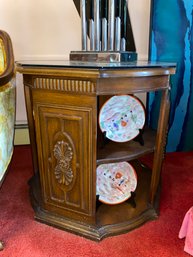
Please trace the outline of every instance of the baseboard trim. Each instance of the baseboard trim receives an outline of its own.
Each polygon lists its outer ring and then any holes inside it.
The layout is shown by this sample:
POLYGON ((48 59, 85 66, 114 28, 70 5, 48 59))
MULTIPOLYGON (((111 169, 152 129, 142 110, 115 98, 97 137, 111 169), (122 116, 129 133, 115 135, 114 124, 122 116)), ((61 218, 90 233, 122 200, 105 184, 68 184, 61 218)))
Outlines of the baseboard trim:
POLYGON ((14 127, 16 129, 28 129, 28 124, 15 124, 14 127))
POLYGON ((28 125, 28 124, 15 124, 15 132, 14 141, 14 145, 25 145, 30 144, 29 134, 28 125))

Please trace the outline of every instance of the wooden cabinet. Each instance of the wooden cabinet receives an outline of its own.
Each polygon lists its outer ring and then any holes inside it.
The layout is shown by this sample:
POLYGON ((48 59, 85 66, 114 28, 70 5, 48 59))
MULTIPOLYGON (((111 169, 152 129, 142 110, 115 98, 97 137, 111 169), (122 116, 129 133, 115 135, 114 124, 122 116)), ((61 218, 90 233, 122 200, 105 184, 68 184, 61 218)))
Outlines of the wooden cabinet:
POLYGON ((99 240, 107 236, 119 234, 130 230, 157 216, 158 196, 160 175, 166 138, 167 126, 169 111, 169 76, 175 72, 175 64, 144 63, 126 64, 96 64, 68 62, 21 62, 17 64, 17 70, 23 74, 29 127, 34 169, 34 176, 30 182, 31 201, 35 211, 35 218, 40 221, 71 232, 76 233, 94 240, 99 240), (145 93, 158 90, 162 92, 160 111, 157 131, 153 131, 146 126, 143 134, 144 146, 134 140, 124 143, 109 142, 104 145, 102 135, 98 125, 98 116, 100 108, 106 99, 114 95, 125 94, 145 93), (96 195, 96 169, 98 164, 116 162, 129 160, 137 172, 138 182, 134 197, 123 203, 115 205, 109 205, 98 202, 96 195), (139 158, 149 153, 153 153, 153 164, 151 169, 142 163, 139 158))

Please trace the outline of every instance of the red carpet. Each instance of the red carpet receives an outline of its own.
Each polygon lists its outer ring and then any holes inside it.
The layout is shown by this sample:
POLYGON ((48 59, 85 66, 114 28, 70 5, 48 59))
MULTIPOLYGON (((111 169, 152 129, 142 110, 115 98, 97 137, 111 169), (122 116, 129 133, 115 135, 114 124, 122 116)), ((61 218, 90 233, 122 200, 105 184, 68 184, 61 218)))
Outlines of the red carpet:
POLYGON ((5 249, 0 252, 0 257, 99 257, 180 257, 186 257, 190 256, 183 251, 184 244, 184 240, 178 239, 178 233, 184 216, 186 212, 193 204, 193 152, 185 153, 171 153, 167 154, 163 169, 162 178, 162 189, 160 207, 160 215, 158 219, 147 223, 141 227, 126 234, 105 239, 98 243, 86 239, 60 230, 37 222, 33 218, 33 211, 29 201, 27 180, 32 176, 32 167, 31 154, 29 146, 16 146, 13 158, 8 175, 0 191, 0 237, 5 243, 5 249))

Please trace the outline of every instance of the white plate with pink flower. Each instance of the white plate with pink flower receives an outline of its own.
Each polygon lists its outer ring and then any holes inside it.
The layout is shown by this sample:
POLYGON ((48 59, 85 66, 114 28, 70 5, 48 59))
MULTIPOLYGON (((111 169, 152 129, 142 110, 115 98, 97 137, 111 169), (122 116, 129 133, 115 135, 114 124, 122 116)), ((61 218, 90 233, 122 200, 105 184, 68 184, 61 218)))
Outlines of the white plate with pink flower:
POLYGON ((100 201, 106 204, 112 204, 110 205, 119 204, 125 201, 131 197, 131 193, 134 192, 137 186, 137 175, 135 170, 132 165, 127 162, 117 162, 119 163, 114 163, 102 164, 97 167, 97 183, 96 193, 98 196, 100 201))
POLYGON ((114 96, 107 100, 100 110, 99 117, 99 124, 101 131, 106 133, 106 137, 111 140, 117 142, 126 142, 131 140, 135 138, 139 134, 141 129, 143 129, 145 122, 145 109, 141 101, 137 97, 129 95, 120 95, 118 96, 114 96))

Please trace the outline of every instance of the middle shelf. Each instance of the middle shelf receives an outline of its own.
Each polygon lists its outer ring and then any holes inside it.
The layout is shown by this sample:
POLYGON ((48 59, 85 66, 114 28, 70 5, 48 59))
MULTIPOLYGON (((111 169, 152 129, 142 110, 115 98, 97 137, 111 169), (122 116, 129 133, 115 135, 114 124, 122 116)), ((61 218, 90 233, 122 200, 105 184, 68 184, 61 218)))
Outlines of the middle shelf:
POLYGON ((146 154, 154 152, 155 146, 156 131, 153 130, 147 127, 145 127, 142 135, 144 143, 143 145, 139 142, 135 140, 123 143, 119 143, 108 140, 106 143, 102 143, 102 139, 98 144, 97 155, 97 165, 98 165, 111 162, 116 162, 127 161, 131 160, 136 159, 146 154))

